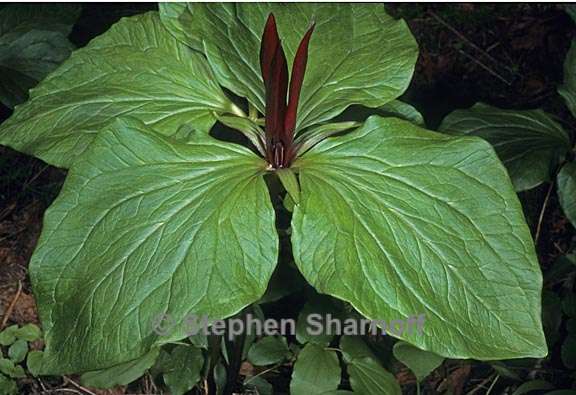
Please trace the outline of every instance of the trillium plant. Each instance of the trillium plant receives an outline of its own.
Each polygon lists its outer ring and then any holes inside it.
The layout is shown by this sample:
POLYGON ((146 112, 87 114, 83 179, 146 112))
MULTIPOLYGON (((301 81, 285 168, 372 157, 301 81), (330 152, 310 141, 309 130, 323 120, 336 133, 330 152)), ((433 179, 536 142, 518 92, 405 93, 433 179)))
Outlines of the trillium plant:
POLYGON ((542 280, 533 243, 510 178, 490 145, 478 137, 441 134, 424 129, 418 111, 397 99, 408 88, 419 50, 405 22, 388 16, 381 4, 162 3, 159 11, 126 18, 76 52, 30 92, 30 96, 0 128, 0 143, 69 170, 63 189, 45 215, 43 231, 29 266, 46 342, 42 366, 44 373, 73 373, 102 369, 140 358, 163 344, 186 339, 185 317, 205 315, 215 320, 233 316, 262 297, 279 260, 278 210, 292 213, 288 235, 294 263, 308 283, 318 291, 344 301, 367 319, 389 321, 425 314, 423 333, 396 334, 406 342, 444 357, 487 360, 545 356, 547 351, 540 320, 542 280), (158 334, 150 323, 166 314, 178 323, 169 334, 158 334))

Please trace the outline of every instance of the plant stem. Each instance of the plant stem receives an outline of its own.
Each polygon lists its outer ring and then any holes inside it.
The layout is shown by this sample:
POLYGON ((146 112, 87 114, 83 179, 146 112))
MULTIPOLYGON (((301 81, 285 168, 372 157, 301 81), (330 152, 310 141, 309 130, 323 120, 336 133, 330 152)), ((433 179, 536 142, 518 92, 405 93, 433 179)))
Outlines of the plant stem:
POLYGON ((248 115, 250 119, 254 120, 254 121, 258 119, 258 111, 255 106, 253 106, 250 102, 248 105, 249 114, 248 115))
POLYGON ((243 110, 235 104, 233 103, 231 103, 230 110, 231 113, 240 117, 242 117, 246 118, 247 116, 243 110))
MULTIPOLYGON (((238 378, 238 374, 241 366, 243 349, 246 337, 246 333, 244 331, 239 335, 237 336, 231 341, 228 342, 232 344, 232 352, 229 356, 229 365, 227 371, 227 375, 226 384, 223 391, 223 395, 227 395, 233 393, 236 382, 238 378)), ((241 315, 241 318, 244 319, 246 315, 244 311, 241 315)))
POLYGON ((220 352, 221 336, 213 335, 209 335, 208 338, 209 364, 208 369, 206 374, 207 380, 207 393, 211 394, 216 393, 216 383, 214 379, 214 371, 220 357, 220 352))
POLYGON ((541 231, 541 228, 544 216, 552 190, 554 185, 554 181, 551 181, 547 192, 545 197, 539 217, 535 235, 534 240, 534 244, 537 245, 541 231))
POLYGON ((497 374, 494 380, 488 389, 486 393, 486 395, 489 395, 494 387, 500 376, 498 375, 497 374))

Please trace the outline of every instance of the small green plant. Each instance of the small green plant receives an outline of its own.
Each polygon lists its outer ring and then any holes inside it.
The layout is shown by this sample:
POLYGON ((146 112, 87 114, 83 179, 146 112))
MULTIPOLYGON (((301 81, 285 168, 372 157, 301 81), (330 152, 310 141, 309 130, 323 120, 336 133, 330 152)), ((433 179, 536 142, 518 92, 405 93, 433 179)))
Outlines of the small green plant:
MULTIPOLYGON (((354 4, 242 4, 162 3, 159 11, 124 19, 73 55, 31 92, 29 101, 18 107, 10 119, 0 126, 0 142, 70 170, 62 192, 46 213, 43 231, 29 269, 47 343, 41 368, 44 374, 85 372, 84 380, 102 380, 98 371, 130 366, 141 372, 157 359, 166 384, 179 394, 193 387, 203 368, 211 371, 215 387, 233 382, 227 375, 236 368, 231 359, 224 363, 187 342, 185 318, 191 313, 215 320, 232 316, 261 299, 279 260, 279 243, 309 284, 319 292, 340 299, 365 318, 387 321, 422 314, 426 316, 424 332, 395 335, 423 352, 451 358, 495 359, 544 356, 547 352, 540 319, 542 279, 533 243, 510 178, 490 145, 477 137, 446 136, 417 126, 421 119, 413 108, 396 100, 409 85, 419 50, 406 24, 387 15, 382 5, 354 4), (152 323, 161 315, 169 315, 177 324, 166 334, 155 333, 152 323), (191 370, 181 378, 174 374, 175 363, 191 370)), ((324 366, 329 373, 318 388, 337 387, 338 359, 335 352, 302 340, 291 385, 294 393, 310 384, 311 366, 324 366)), ((383 386, 393 378, 357 345, 344 346, 340 349, 356 392, 368 393, 368 380, 375 371, 383 386)), ((271 362, 258 348, 247 353, 256 363, 271 362)), ((411 351, 398 345, 397 357, 408 362, 411 351)), ((421 378, 434 364, 412 366, 421 378)), ((255 347, 270 347, 277 341, 260 339, 255 347)), ((131 378, 114 373, 116 383, 131 378)))
POLYGON ((41 352, 37 351, 30 351, 29 343, 41 339, 41 330, 35 324, 27 324, 23 326, 13 325, 6 328, 0 332, 0 394, 5 395, 12 395, 18 393, 18 387, 15 380, 28 376, 23 364, 26 362, 29 373, 33 374, 40 368, 39 364, 41 352))
MULTIPOLYGON (((507 169, 515 188, 519 192, 531 189, 548 181, 552 181, 551 186, 555 183, 560 203, 568 219, 576 227, 576 150, 573 131, 563 126, 556 117, 540 109, 526 110, 509 110, 497 108, 483 103, 479 103, 468 109, 456 110, 447 116, 439 127, 441 132, 458 135, 470 135, 482 137, 492 144, 507 169)), ((564 84, 557 90, 563 98, 572 116, 576 117, 576 41, 573 40, 564 64, 564 84)))
MULTIPOLYGON (((516 190, 520 192, 532 189, 544 183, 548 183, 548 189, 540 215, 539 222, 543 220, 550 196, 555 186, 560 205, 570 223, 576 228, 576 149, 573 130, 570 124, 563 123, 556 117, 540 109, 524 110, 501 109, 483 103, 479 103, 470 108, 455 111, 444 118, 439 131, 456 135, 472 135, 484 138, 494 146, 495 150, 506 167, 516 190)), ((559 256, 548 269, 544 278, 545 289, 543 293, 543 323, 549 349, 555 348, 559 349, 562 362, 567 369, 576 369, 576 299, 575 280, 576 264, 575 245, 571 243, 565 253, 559 256)), ((576 118, 576 40, 573 40, 564 63, 564 80, 558 91, 572 116, 576 118)), ((514 395, 520 395, 535 391, 553 390, 550 394, 569 394, 572 390, 555 390, 554 385, 545 380, 537 379, 524 382, 515 390, 514 395)), ((518 381, 522 379, 506 369, 502 374, 518 381)), ((573 6, 567 5, 567 11, 573 19, 576 14, 573 6)), ((536 227, 536 238, 540 233, 540 222, 536 227)))

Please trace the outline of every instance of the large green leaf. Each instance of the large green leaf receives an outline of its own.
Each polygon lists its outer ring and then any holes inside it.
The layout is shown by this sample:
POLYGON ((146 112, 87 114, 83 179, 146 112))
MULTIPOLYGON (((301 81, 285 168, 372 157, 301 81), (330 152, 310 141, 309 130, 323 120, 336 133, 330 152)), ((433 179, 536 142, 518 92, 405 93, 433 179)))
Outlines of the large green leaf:
POLYGON ((30 273, 46 338, 45 373, 62 373, 101 369, 137 358, 145 354, 154 344, 186 337, 186 319, 190 313, 216 319, 230 316, 262 296, 276 263, 278 240, 274 224, 275 216, 262 175, 267 164, 246 148, 218 141, 201 134, 197 140, 184 144, 146 130, 141 122, 129 119, 117 122, 102 131, 70 172, 60 195, 47 211, 42 234, 30 264, 30 273), (154 323, 165 314, 172 326, 165 327, 163 335, 154 330, 154 323))
POLYGON ((439 127, 442 132, 453 134, 475 135, 483 138, 492 144, 507 169, 517 191, 523 191, 534 187, 550 179, 552 170, 557 164, 559 160, 570 148, 569 137, 560 124, 541 110, 504 110, 479 103, 468 109, 457 110, 447 116, 439 127))
POLYGON ((563 210, 565 214, 575 228, 576 226, 576 162, 570 162, 565 164, 559 172, 557 180, 558 182, 557 186, 559 199, 563 210))
POLYGON ((31 91, 31 100, 17 108, 13 116, 0 127, 0 143, 36 156, 53 165, 68 167, 78 155, 82 153, 102 127, 120 115, 128 114, 156 128, 166 135, 174 134, 182 124, 191 123, 198 130, 208 130, 215 121, 212 111, 224 112, 232 110, 232 105, 215 81, 204 58, 180 43, 170 35, 161 23, 157 11, 123 19, 104 34, 93 40, 88 46, 73 53, 71 57, 36 88, 31 91))
POLYGON ((371 117, 362 127, 342 137, 325 139, 292 165, 298 170, 301 187, 301 203, 295 206, 292 224, 292 240, 295 260, 306 279, 319 291, 348 301, 367 318, 387 321, 425 314, 423 334, 414 329, 395 335, 420 348, 446 357, 488 359, 543 356, 547 353, 540 317, 540 298, 542 279, 529 230, 524 220, 521 207, 506 172, 489 144, 477 138, 447 136, 428 131, 398 119, 371 117))
POLYGON ((12 107, 25 101, 29 90, 67 58, 73 49, 72 44, 68 41, 67 36, 79 13, 79 7, 75 5, 35 5, 13 4, 0 8, 0 101, 8 107, 12 107))
POLYGON ((186 6, 179 4, 166 4, 161 7, 162 19, 174 35, 195 49, 204 51, 220 83, 237 94, 246 98, 263 113, 264 107, 264 87, 260 73, 259 58, 260 40, 266 19, 271 11, 275 14, 282 43, 290 65, 300 40, 312 21, 317 24, 310 43, 308 63, 300 100, 297 130, 333 118, 351 104, 361 104, 371 107, 378 107, 396 98, 408 87, 417 57, 417 45, 404 21, 397 21, 387 15, 382 4, 339 4, 297 3, 281 4, 251 3, 190 3, 186 6))
POLYGON ((160 18, 165 26, 172 35, 183 43, 188 45, 192 48, 199 50, 202 50, 201 34, 200 32, 192 33, 193 30, 198 30, 200 25, 194 22, 194 18, 192 16, 192 9, 189 3, 181 2, 160 2, 158 5, 160 12, 160 18))
MULTIPOLYGON (((558 92, 564 99, 568 108, 572 114, 572 115, 576 117, 576 40, 573 40, 564 62, 564 78, 563 85, 559 87, 558 92)), ((573 6, 572 10, 576 10, 573 6)))
POLYGON ((83 385, 90 387, 103 389, 112 388, 119 385, 127 385, 132 382, 143 376, 147 370, 151 368, 157 360, 160 350, 159 348, 154 348, 140 358, 102 370, 87 372, 82 375, 80 379, 83 385))

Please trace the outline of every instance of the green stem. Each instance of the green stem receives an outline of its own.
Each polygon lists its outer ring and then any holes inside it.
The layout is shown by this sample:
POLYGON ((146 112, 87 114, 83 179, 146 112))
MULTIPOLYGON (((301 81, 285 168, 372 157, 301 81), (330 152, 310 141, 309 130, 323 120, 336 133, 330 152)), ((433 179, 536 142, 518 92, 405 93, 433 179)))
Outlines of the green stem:
MULTIPOLYGON (((242 354, 244 347, 246 337, 246 333, 244 332, 237 336, 231 341, 229 342, 232 350, 230 354, 229 363, 226 382, 223 393, 225 395, 232 394, 237 381, 242 360, 242 354)), ((244 319, 246 315, 244 311, 241 315, 241 318, 244 319)))
POLYGON ((255 106, 254 106, 250 103, 248 104, 249 114, 249 118, 255 121, 258 119, 258 111, 255 106))
POLYGON ((230 108, 230 113, 231 113, 240 117, 242 117, 246 118, 247 116, 243 110, 235 104, 233 103, 231 103, 230 108))
POLYGON ((299 184, 297 178, 292 169, 289 168, 285 169, 280 169, 276 170, 276 174, 277 174, 283 186, 289 194, 295 204, 299 204, 300 200, 300 189, 299 184))

